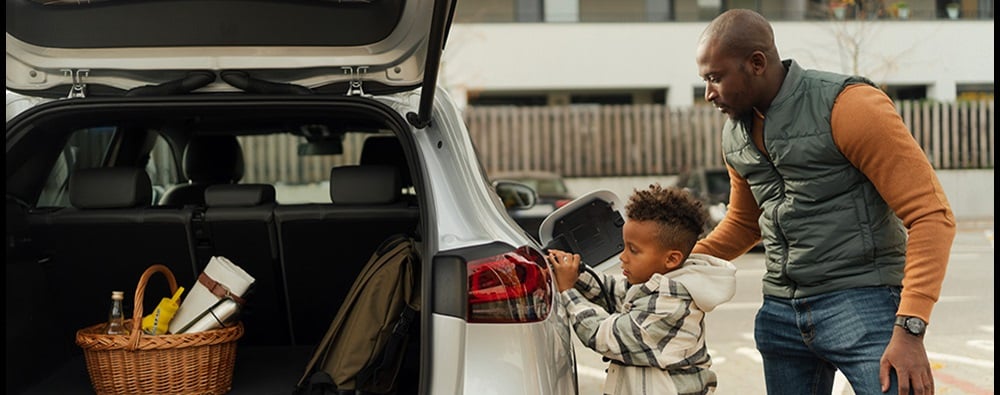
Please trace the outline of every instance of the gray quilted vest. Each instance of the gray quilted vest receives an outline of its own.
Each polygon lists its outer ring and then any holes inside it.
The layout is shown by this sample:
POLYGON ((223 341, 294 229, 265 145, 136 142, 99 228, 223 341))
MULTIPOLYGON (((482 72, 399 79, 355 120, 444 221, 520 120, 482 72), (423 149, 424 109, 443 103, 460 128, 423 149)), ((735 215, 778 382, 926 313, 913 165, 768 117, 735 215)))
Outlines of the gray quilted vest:
MULTIPOLYGON (((767 112, 764 127, 764 141, 767 157, 751 141, 748 125, 728 120, 723 131, 722 143, 727 162, 748 181, 753 195, 762 212, 759 222, 765 249, 767 271, 763 280, 763 294, 786 298, 797 298, 850 288, 886 285, 901 285, 907 237, 902 223, 879 194, 871 182, 845 158, 833 141, 830 120, 834 100, 846 85, 857 83, 871 83, 867 79, 811 70, 804 70, 792 60, 784 62, 788 72, 781 88, 767 112)), ((877 129, 866 133, 880 133, 877 129)))

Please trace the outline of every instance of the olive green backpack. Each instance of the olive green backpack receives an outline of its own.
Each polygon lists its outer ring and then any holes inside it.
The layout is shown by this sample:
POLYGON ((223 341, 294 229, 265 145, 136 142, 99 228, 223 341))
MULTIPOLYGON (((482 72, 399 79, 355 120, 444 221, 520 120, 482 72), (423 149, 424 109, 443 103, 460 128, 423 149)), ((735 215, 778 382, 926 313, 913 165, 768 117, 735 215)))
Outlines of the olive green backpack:
POLYGON ((332 394, 354 391, 361 393, 387 394, 396 392, 396 381, 405 352, 412 325, 418 317, 420 302, 420 285, 415 266, 419 263, 413 240, 405 235, 399 234, 390 237, 376 250, 358 276, 325 335, 313 355, 296 387, 295 394, 332 394))

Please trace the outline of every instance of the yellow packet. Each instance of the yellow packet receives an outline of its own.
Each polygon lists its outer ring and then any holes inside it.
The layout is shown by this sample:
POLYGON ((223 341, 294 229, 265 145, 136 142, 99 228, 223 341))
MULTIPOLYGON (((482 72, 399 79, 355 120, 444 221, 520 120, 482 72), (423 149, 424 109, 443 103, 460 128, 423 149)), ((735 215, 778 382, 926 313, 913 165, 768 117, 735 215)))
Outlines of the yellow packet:
POLYGON ((178 288, 172 298, 163 298, 155 310, 151 313, 142 318, 141 329, 147 334, 154 335, 158 335, 167 334, 170 321, 178 310, 180 297, 184 290, 183 286, 178 288))

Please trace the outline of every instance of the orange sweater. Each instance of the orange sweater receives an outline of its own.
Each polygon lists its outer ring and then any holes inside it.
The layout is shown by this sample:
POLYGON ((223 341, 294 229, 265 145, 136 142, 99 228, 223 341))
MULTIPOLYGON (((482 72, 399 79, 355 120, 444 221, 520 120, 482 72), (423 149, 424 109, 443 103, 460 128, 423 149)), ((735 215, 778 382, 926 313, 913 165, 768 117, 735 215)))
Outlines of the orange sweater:
MULTIPOLYGON (((934 305, 939 297, 955 232, 955 220, 943 190, 925 154, 912 136, 895 109, 893 102, 880 90, 865 84, 856 84, 845 88, 838 97, 832 109, 831 123, 834 142, 849 161, 869 178, 881 195, 907 228, 908 236, 901 301, 897 314, 919 317, 928 322, 934 305), (882 132, 871 133, 874 129, 882 132)), ((697 244, 692 252, 708 254, 731 260, 745 253, 760 240, 760 229, 757 221, 761 213, 751 193, 747 182, 730 167, 731 189, 730 203, 726 217, 715 230, 697 244)), ((757 112, 751 133, 756 146, 764 153, 762 130, 765 116, 757 112)))

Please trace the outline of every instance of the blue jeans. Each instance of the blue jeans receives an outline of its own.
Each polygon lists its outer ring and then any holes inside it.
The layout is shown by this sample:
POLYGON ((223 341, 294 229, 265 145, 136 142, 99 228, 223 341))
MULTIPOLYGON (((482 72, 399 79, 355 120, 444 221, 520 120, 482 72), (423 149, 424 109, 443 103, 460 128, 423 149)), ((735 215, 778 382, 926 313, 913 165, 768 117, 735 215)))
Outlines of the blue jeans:
MULTIPOLYGON (((900 299, 901 287, 870 287, 836 291, 804 298, 788 299, 766 296, 755 320, 755 342, 762 357, 768 395, 782 395, 831 394, 835 371, 840 370, 848 380, 857 395, 882 395, 879 377, 880 359, 892 335, 895 317, 900 299)), ((889 394, 898 394, 897 375, 892 370, 889 394)))

